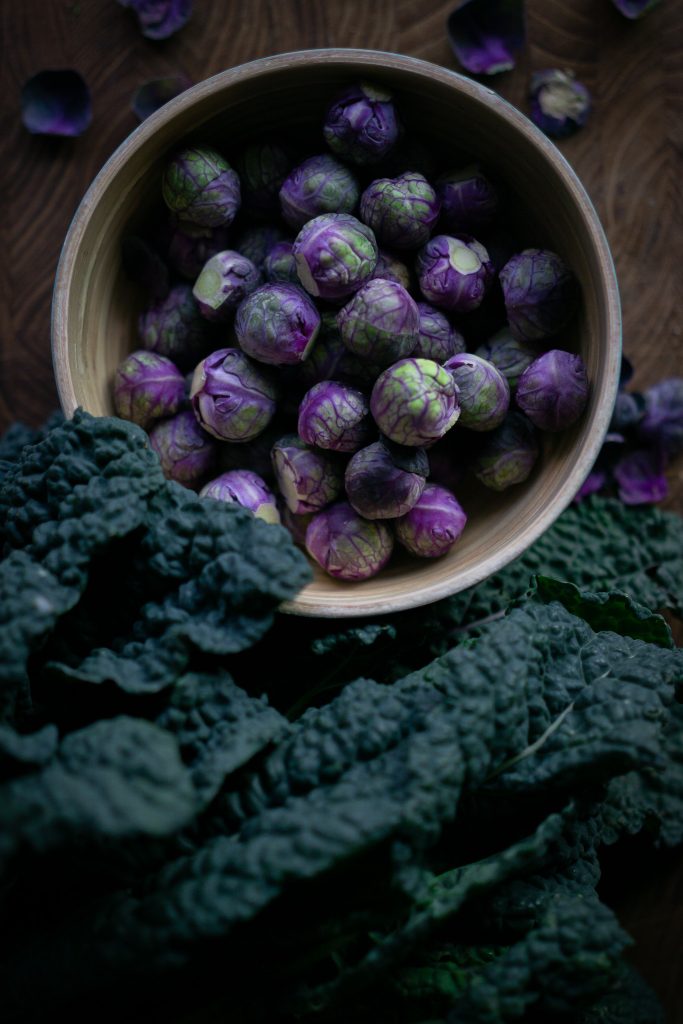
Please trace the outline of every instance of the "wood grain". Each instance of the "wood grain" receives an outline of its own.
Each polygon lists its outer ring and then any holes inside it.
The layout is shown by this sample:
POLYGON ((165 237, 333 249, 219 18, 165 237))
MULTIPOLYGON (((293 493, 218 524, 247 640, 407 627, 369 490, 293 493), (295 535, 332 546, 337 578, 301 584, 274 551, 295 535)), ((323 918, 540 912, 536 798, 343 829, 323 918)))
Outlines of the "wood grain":
MULTIPOLYGON (((3 209, 0 224, 3 258, 0 264, 0 430, 17 417, 35 425, 57 406, 49 352, 49 318, 52 283, 60 248, 75 208, 100 166, 137 123, 127 106, 134 90, 143 80, 182 71, 196 81, 247 60, 272 53, 320 46, 363 46, 411 54, 457 70, 443 30, 452 0, 374 0, 251 0, 248 5, 231 0, 195 0, 196 16, 182 33, 159 45, 141 39, 133 17, 112 0, 24 0, 0 5, 0 138, 3 209), (82 138, 69 142, 29 137, 19 122, 19 90, 27 76, 45 67, 76 67, 89 81, 94 97, 94 124, 82 138)), ((636 366, 635 386, 644 388, 666 374, 683 373, 683 315, 681 309, 681 269, 683 265, 683 194, 680 156, 683 144, 683 3, 665 0, 641 22, 626 22, 608 0, 527 0, 529 44, 514 71, 495 80, 496 90, 524 110, 529 70, 549 66, 571 67, 591 88, 596 106, 586 129, 560 146, 595 202, 614 254, 622 295, 625 352, 636 366)), ((675 854, 658 858, 633 849, 622 864, 622 882, 609 892, 625 926, 638 939, 632 957, 666 1002, 669 1024, 683 1021, 683 870, 675 854)), ((683 459, 670 472, 671 493, 666 505, 683 512, 683 459)))

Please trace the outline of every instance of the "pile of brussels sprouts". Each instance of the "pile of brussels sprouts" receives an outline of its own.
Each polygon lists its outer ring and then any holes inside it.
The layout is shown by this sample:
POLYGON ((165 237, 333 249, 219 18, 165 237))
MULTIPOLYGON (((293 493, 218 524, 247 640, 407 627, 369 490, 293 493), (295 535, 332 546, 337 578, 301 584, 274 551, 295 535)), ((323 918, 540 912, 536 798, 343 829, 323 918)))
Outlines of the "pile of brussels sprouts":
POLYGON ((348 581, 374 576, 389 561, 396 542, 413 555, 428 558, 444 555, 460 537, 468 517, 454 494, 465 466, 487 487, 499 491, 526 480, 539 454, 538 431, 561 431, 577 421, 587 401, 588 383, 582 358, 562 348, 561 333, 575 313, 579 293, 574 276, 557 253, 537 247, 518 250, 500 225, 502 195, 476 164, 434 173, 431 155, 406 138, 390 93, 363 82, 333 98, 311 156, 268 141, 247 145, 232 166, 210 146, 189 146, 173 153, 164 171, 162 193, 170 215, 155 242, 128 239, 128 271, 147 286, 153 301, 139 319, 140 346, 117 368, 114 385, 116 413, 145 427, 167 476, 214 498, 240 503, 270 522, 283 522, 329 575, 348 581))

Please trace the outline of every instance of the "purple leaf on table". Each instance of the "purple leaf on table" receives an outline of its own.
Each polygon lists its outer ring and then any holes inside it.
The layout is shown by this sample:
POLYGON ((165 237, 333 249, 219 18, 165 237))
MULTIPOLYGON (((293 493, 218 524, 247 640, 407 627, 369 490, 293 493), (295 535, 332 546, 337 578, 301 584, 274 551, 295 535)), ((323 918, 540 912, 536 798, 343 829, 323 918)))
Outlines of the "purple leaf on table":
POLYGON ((515 65, 515 52, 525 44, 524 8, 522 0, 463 0, 447 19, 447 29, 451 46, 457 58, 466 70, 475 75, 491 75, 512 69, 515 65))
POLYGON ((90 124, 92 116, 90 89, 78 71, 66 69, 40 71, 27 80, 21 91, 21 110, 22 122, 29 132, 36 134, 72 137, 81 135, 90 124))
POLYGON ((166 39, 184 27, 192 14, 192 0, 118 0, 119 4, 124 7, 131 8, 137 16, 142 34, 147 38, 155 40, 166 39))

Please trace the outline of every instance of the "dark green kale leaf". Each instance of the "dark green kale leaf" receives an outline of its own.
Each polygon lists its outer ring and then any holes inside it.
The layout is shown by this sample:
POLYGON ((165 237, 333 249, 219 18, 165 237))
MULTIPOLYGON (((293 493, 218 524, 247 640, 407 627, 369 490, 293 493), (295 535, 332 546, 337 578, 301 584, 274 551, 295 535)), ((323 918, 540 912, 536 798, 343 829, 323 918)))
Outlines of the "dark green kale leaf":
POLYGON ((476 975, 462 997, 457 1001, 448 1020, 452 1024, 502 1024, 523 1018, 532 1010, 551 1018, 576 1011, 605 992, 617 980, 621 953, 630 942, 611 911, 590 892, 572 894, 561 890, 548 894, 537 924, 520 940, 476 975))
POLYGON ((576 1017, 576 1024, 665 1024, 664 1014, 653 991, 630 965, 621 962, 617 968, 616 977, 610 989, 576 1017))
POLYGON ((9 726, 0 724, 0 779, 24 773, 47 764, 55 755, 59 740, 57 728, 51 724, 28 734, 17 733, 9 726))
POLYGON ((55 411, 40 428, 32 428, 20 422, 13 423, 0 438, 0 487, 5 478, 20 459, 22 451, 26 445, 33 445, 38 443, 53 429, 63 423, 64 418, 61 412, 55 411))
POLYGON ((202 800, 206 803, 213 798, 227 776, 245 764, 257 753, 269 745, 284 738, 290 728, 286 720, 262 698, 253 698, 235 685, 228 673, 219 671, 214 674, 189 673, 178 680, 171 693, 167 707, 157 719, 157 723, 177 738, 184 761, 189 766, 193 783, 202 800))
POLYGON ((4 866, 18 855, 27 853, 42 854, 71 846, 106 844, 138 837, 159 837, 171 835, 189 823, 196 813, 198 801, 190 774, 181 761, 176 740, 167 732, 148 721, 123 717, 97 722, 64 738, 54 757, 40 772, 16 778, 0 786, 0 862, 4 866))

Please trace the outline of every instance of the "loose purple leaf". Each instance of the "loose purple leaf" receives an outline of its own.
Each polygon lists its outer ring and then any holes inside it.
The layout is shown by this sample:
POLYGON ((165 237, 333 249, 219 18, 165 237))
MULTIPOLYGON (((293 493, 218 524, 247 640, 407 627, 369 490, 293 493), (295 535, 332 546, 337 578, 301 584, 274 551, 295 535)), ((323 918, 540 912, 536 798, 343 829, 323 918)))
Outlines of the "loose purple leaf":
POLYGON ((591 111, 591 96, 585 85, 576 79, 572 72, 558 69, 548 69, 535 72, 532 76, 530 89, 531 105, 531 120, 548 136, 554 138, 564 138, 574 133, 584 125, 591 111))
POLYGON ((611 0, 619 12, 627 18, 633 20, 641 18, 658 4, 661 0, 611 0))
POLYGON ((147 38, 155 40, 166 39, 184 27, 192 14, 192 0, 118 0, 119 4, 124 7, 131 8, 137 16, 142 34, 147 38))
POLYGON ((21 100, 22 122, 29 132, 36 134, 72 137, 81 135, 90 124, 92 115, 90 90, 81 75, 75 69, 43 70, 27 80, 22 89, 21 100))
POLYGON ((643 395, 644 405, 644 414, 639 423, 638 431, 640 436, 650 443, 657 443, 670 457, 683 450, 683 378, 666 378, 646 390, 643 395))
POLYGON ((627 505, 646 504, 662 501, 667 495, 668 487, 665 473, 665 454, 657 447, 636 449, 623 456, 613 467, 613 475, 618 487, 619 498, 627 505))
POLYGON ((148 81, 138 88, 134 94, 131 105, 133 112, 141 122, 172 99, 179 95, 192 85, 190 79, 183 75, 178 75, 148 81))
POLYGON ((464 0, 450 15, 447 21, 447 28, 451 46, 457 58, 466 70, 475 75, 491 75, 512 69, 515 65, 514 53, 524 45, 525 35, 523 0, 464 0))

